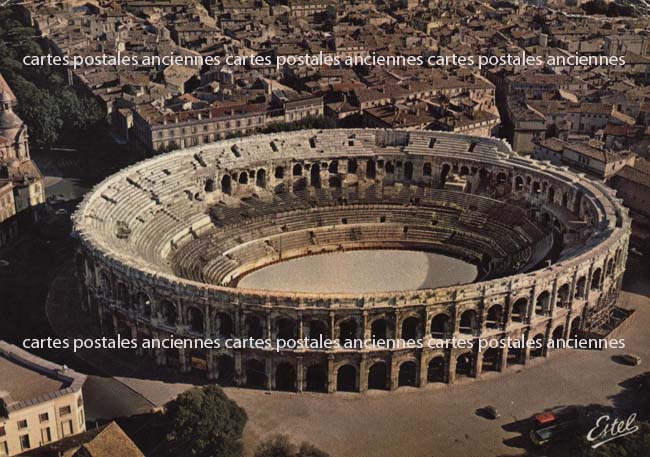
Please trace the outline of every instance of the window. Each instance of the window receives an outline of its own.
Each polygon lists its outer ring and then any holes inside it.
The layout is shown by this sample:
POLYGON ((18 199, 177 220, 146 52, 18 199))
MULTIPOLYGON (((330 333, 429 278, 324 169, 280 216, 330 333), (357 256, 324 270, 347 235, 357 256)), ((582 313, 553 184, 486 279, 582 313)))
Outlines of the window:
POLYGON ((59 409, 59 414, 60 416, 64 416, 70 414, 71 412, 71 407, 69 406, 65 406, 60 408, 59 409))
POLYGON ((46 428, 41 429, 41 438, 43 445, 52 441, 51 432, 49 427, 44 427, 46 428))
POLYGON ((49 414, 47 413, 41 413, 43 414, 39 414, 39 421, 40 423, 47 422, 49 419, 49 414))
POLYGON ((21 435, 20 438, 21 450, 25 450, 30 449, 31 445, 30 444, 30 439, 28 434, 24 434, 26 435, 21 435))
POLYGON ((62 433, 64 437, 67 436, 72 435, 73 431, 73 424, 71 420, 62 423, 62 433))
POLYGON ((77 399, 77 407, 82 407, 83 403, 83 399, 80 395, 77 399))
POLYGON ((18 421, 18 428, 20 429, 24 429, 28 427, 28 421, 25 419, 23 420, 18 421))
POLYGON ((8 450, 8 445, 6 441, 2 441, 4 442, 0 442, 0 456, 7 456, 9 451, 8 450))

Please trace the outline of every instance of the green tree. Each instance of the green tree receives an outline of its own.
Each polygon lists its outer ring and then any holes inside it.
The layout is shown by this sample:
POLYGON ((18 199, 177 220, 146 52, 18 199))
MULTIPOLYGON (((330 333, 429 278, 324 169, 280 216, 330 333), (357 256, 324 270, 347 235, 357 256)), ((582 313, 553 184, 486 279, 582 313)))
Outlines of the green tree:
POLYGON ((254 457, 329 457, 329 454, 308 443, 303 443, 298 447, 292 443, 286 435, 275 435, 263 441, 257 446, 254 457))
POLYGON ((204 388, 196 388, 183 393, 167 405, 167 414, 171 428, 167 438, 172 454, 176 456, 211 457, 240 457, 243 450, 241 439, 247 419, 246 412, 232 400, 228 398, 218 386, 212 385, 204 388))

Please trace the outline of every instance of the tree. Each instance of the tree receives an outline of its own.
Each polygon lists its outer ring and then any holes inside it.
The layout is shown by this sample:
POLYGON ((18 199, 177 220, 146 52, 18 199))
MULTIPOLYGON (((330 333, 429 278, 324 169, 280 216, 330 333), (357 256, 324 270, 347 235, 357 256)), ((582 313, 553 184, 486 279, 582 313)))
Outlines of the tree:
POLYGON ((238 457, 242 455, 243 449, 241 438, 247 419, 246 412, 232 400, 228 398, 218 386, 212 385, 204 388, 196 388, 183 393, 167 405, 167 413, 170 429, 167 439, 173 455, 177 456, 210 457, 238 457))
POLYGON ((308 443, 303 443, 298 447, 292 443, 286 435, 274 435, 259 444, 255 452, 254 457, 329 457, 329 454, 308 443))

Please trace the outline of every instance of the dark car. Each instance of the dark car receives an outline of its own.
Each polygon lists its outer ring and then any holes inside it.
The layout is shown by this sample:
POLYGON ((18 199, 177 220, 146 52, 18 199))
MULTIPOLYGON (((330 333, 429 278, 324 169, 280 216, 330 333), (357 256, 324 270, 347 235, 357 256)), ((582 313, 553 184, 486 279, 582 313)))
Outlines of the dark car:
POLYGON ((495 419, 500 418, 500 414, 494 406, 487 406, 482 409, 487 417, 494 420, 495 419))

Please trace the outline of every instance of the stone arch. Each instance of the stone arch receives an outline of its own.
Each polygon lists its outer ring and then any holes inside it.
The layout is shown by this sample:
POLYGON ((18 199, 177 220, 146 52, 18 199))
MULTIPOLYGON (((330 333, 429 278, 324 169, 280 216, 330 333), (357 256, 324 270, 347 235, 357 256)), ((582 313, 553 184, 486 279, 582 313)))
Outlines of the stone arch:
POLYGON ((541 186, 539 182, 538 181, 534 181, 532 184, 532 193, 535 194, 536 194, 540 193, 541 189, 541 186))
POLYGON ((474 334, 478 327, 478 315, 476 311, 472 309, 463 312, 460 317, 459 332, 465 334, 474 334))
POLYGON ((284 179, 285 174, 285 170, 283 166, 278 166, 275 168, 274 177, 277 179, 284 179))
POLYGON ((296 339, 298 335, 297 334, 297 326, 295 320, 287 317, 281 317, 276 320, 276 338, 286 340, 296 339))
POLYGON ((503 327, 503 306, 499 304, 493 304, 488 310, 486 318, 486 327, 492 329, 497 329, 503 327))
POLYGON ((366 178, 369 179, 375 179, 376 177, 376 164, 374 160, 370 159, 366 162, 366 178))
POLYGON ((404 165, 404 179, 408 181, 409 181, 413 179, 413 163, 409 161, 406 161, 404 165))
POLYGON ((232 178, 227 174, 221 178, 221 190, 224 194, 231 195, 232 193, 232 178))
POLYGON ((492 347, 485 350, 482 357, 482 371, 488 372, 489 371, 498 371, 500 363, 501 357, 501 349, 492 347))
POLYGON ((557 290, 557 298, 556 302, 557 306, 563 308, 569 306, 570 298, 570 284, 564 284, 557 290))
POLYGON ((243 171, 239 173, 238 183, 243 185, 248 184, 249 174, 247 171, 243 171))
POLYGON ((280 390, 289 391, 296 391, 296 370, 293 364, 286 362, 282 362, 277 365, 275 373, 275 385, 276 389, 280 390))
POLYGON ((214 191, 215 189, 215 184, 214 179, 210 178, 208 178, 205 183, 204 187, 204 191, 209 193, 214 191))
POLYGON ((315 163, 311 165, 310 174, 310 182, 311 186, 315 188, 320 188, 321 186, 320 169, 320 165, 319 163, 315 163))
POLYGON ((417 368, 417 362, 410 360, 404 362, 399 365, 398 380, 398 386, 407 386, 416 387, 418 383, 417 368))
POLYGON ((233 319, 229 313, 224 312, 220 312, 215 315, 214 322, 215 320, 215 329, 218 335, 223 338, 228 338, 234 336, 234 323, 233 319))
POLYGON ((515 189, 516 191, 520 191, 523 190, 524 185, 524 181, 523 177, 519 176, 516 176, 515 179, 515 189))
POLYGON ((456 369, 455 373, 457 378, 460 377, 467 377, 471 376, 472 372, 473 357, 471 352, 466 352, 456 357, 456 369))
POLYGON ((582 276, 577 280, 576 285, 575 294, 575 298, 581 299, 585 297, 586 289, 586 276, 582 276))
POLYGON ((358 325, 356 319, 352 317, 345 319, 339 323, 339 338, 342 345, 357 338, 358 329, 358 325))
POLYGON ((357 371, 355 367, 349 363, 338 368, 337 373, 337 391, 358 391, 357 382, 357 371))
POLYGON ((383 361, 378 361, 373 364, 369 369, 368 374, 368 389, 388 390, 388 368, 387 364, 383 361))
POLYGON ((160 308, 163 320, 166 325, 173 327, 175 327, 177 323, 178 317, 177 309, 174 303, 169 300, 165 299, 160 302, 160 308))
POLYGON ((358 170, 358 164, 356 160, 357 159, 349 159, 347 163, 347 173, 352 174, 356 174, 358 170))
POLYGON ((423 176, 431 176, 432 174, 432 167, 431 163, 427 162, 428 163, 424 163, 422 172, 423 176))
POLYGON ((594 290, 600 289, 601 285, 601 281, 602 271, 600 267, 593 271, 591 285, 591 289, 594 290))
POLYGON ((526 297, 521 297, 515 301, 512 307, 511 318, 512 321, 521 323, 525 321, 527 313, 528 301, 526 297))
POLYGON ((429 362, 427 366, 427 383, 440 382, 444 382, 445 378, 445 373, 446 369, 445 365, 445 358, 442 356, 437 356, 432 358, 429 362))
POLYGON ((542 315, 548 312, 550 308, 550 293, 545 290, 538 295, 535 304, 535 315, 542 315))
POLYGON ((194 306, 189 306, 186 312, 187 322, 191 331, 195 333, 202 334, 204 333, 204 318, 203 311, 198 308, 194 306))
POLYGON ((554 343, 553 348, 557 348, 558 346, 558 342, 564 340, 564 326, 562 325, 558 325, 553 331, 551 337, 554 343))
POLYGON ((319 363, 308 366, 306 374, 306 390, 310 391, 323 392, 327 391, 327 370, 324 364, 319 363))
POLYGON ((548 189, 547 194, 547 201, 550 203, 554 203, 555 199, 555 188, 552 186, 551 185, 548 189))
POLYGON ((401 333, 401 338, 405 340, 416 340, 419 336, 419 326, 420 322, 418 317, 414 316, 411 316, 403 320, 402 324, 401 333))
POLYGON ((328 328, 327 324, 323 321, 318 319, 312 319, 309 323, 309 337, 312 339, 319 339, 321 336, 323 339, 328 338, 328 328))
POLYGON ((152 313, 152 303, 150 297, 143 291, 138 292, 136 297, 139 311, 142 315, 146 317, 150 317, 152 313))
POLYGON ((566 192, 564 192, 562 196, 562 200, 561 205, 566 208, 568 208, 568 200, 569 198, 568 191, 566 192))
POLYGON ((244 322, 246 330, 246 335, 251 338, 256 339, 262 339, 264 336, 264 327, 261 318, 254 315, 250 315, 246 317, 244 322))
POLYGON ((116 288, 116 293, 115 298, 125 307, 130 307, 130 303, 129 292, 127 287, 123 282, 118 282, 116 288))
POLYGON ((328 172, 332 174, 337 174, 339 169, 339 164, 338 160, 335 159, 331 161, 328 167, 328 172))
POLYGON ((576 316, 571 322, 569 333, 569 338, 577 338, 579 335, 580 329, 581 331, 582 320, 580 316, 576 316))
POLYGON ((497 175, 496 180, 497 178, 497 184, 503 184, 507 183, 508 178, 506 173, 502 172, 499 172, 497 175))
POLYGON ((302 170, 303 172, 302 165, 299 163, 295 163, 297 164, 294 164, 292 171, 293 176, 295 177, 302 176, 302 170))
POLYGON ((235 362, 233 357, 227 355, 223 355, 218 357, 216 362, 217 366, 217 381, 220 385, 224 386, 228 386, 234 384, 235 372, 235 362))
POLYGON ((371 328, 371 338, 379 340, 388 338, 388 322, 383 316, 372 321, 371 328))
POLYGON ((534 347, 531 347, 530 352, 530 358, 541 357, 544 355, 544 343, 545 339, 544 334, 538 332, 532 339, 534 343, 534 347))
POLYGON ((266 170, 263 168, 261 168, 257 170, 256 177, 256 186, 258 187, 265 188, 267 179, 266 174, 266 170))
POLYGON ((265 362, 255 359, 248 359, 245 365, 246 379, 246 383, 247 387, 254 388, 263 389, 267 388, 267 381, 266 366, 265 362))
POLYGON ((451 170, 451 165, 444 163, 441 169, 440 178, 440 187, 443 188, 445 184, 449 174, 451 170))
POLYGON ((461 176, 469 175, 470 174, 470 170, 468 166, 463 165, 463 166, 460 167, 459 174, 461 176))
POLYGON ((391 160, 385 162, 385 172, 388 174, 393 174, 395 171, 395 167, 391 160))
POLYGON ((606 271, 607 276, 613 276, 615 269, 615 262, 613 258, 610 258, 607 263, 606 271))
POLYGON ((442 313, 438 314, 431 319, 431 323, 430 328, 432 337, 443 338, 449 334, 449 323, 450 319, 447 314, 442 313))

